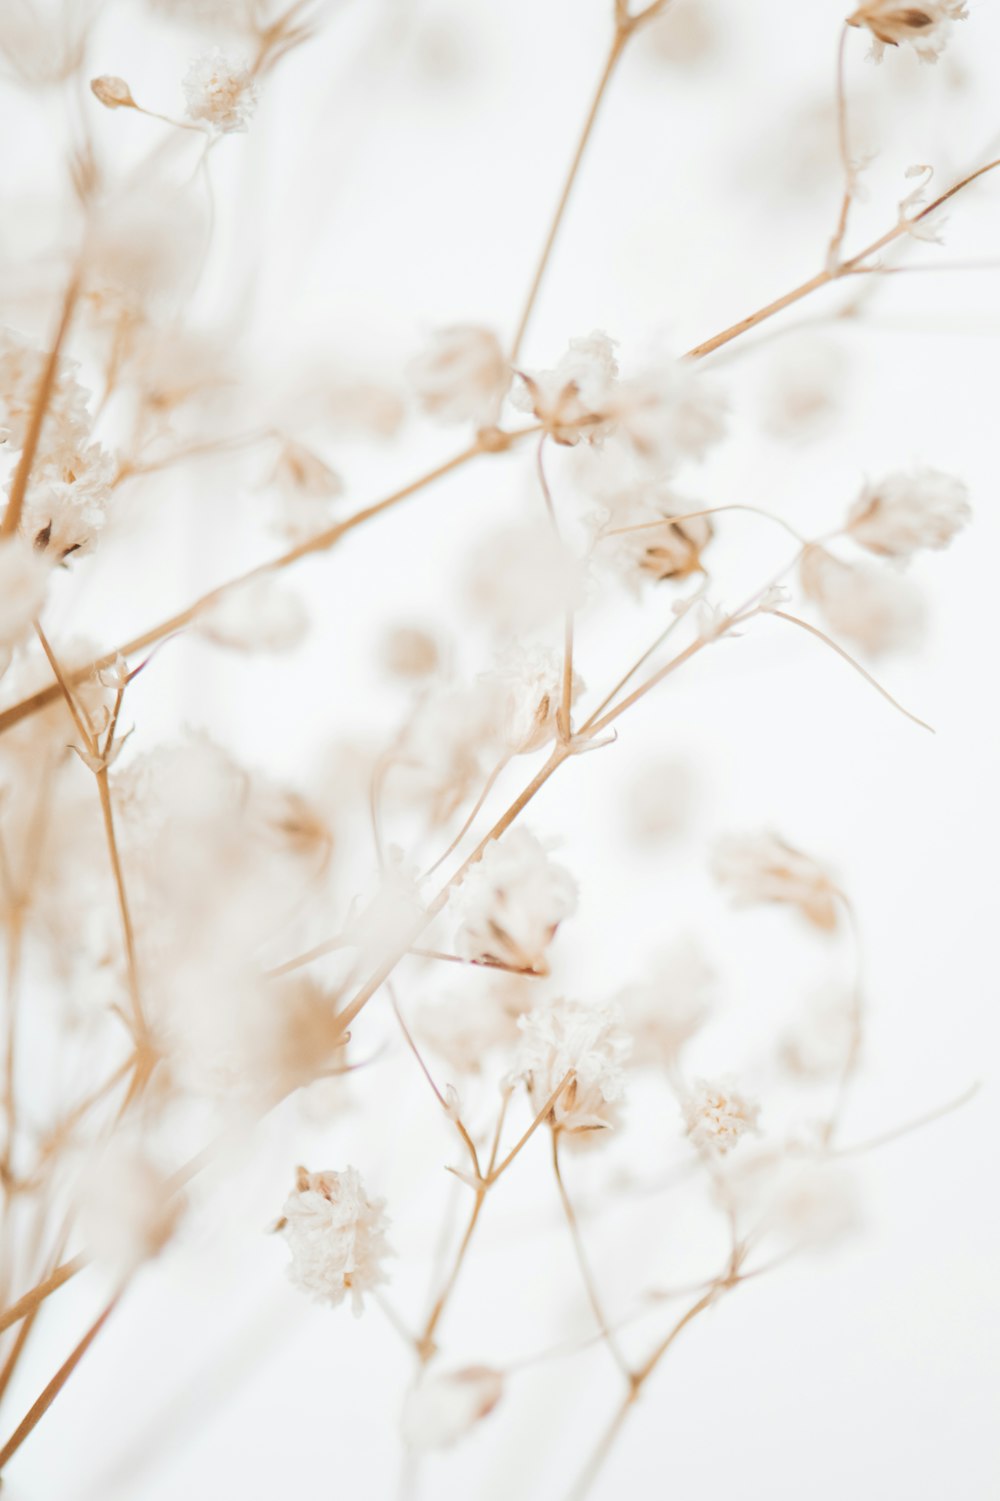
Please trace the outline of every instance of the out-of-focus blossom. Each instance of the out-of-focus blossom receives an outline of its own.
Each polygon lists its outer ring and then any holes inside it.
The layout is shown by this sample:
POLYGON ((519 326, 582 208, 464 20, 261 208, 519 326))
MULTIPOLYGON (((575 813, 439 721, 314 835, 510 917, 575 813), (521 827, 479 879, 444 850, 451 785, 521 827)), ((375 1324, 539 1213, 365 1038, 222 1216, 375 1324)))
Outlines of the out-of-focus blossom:
POLYGON ((873 39, 870 55, 874 61, 880 62, 887 46, 910 45, 922 61, 936 63, 947 44, 954 21, 967 19, 968 11, 964 0, 867 0, 847 18, 847 25, 868 29, 873 39))
POLYGON ((448 1448, 460 1440, 496 1407, 503 1394, 504 1382, 501 1373, 486 1367, 467 1367, 449 1372, 425 1372, 406 1396, 401 1423, 404 1442, 412 1449, 425 1450, 448 1448))
POLYGON ((687 1042, 700 1030, 710 1013, 716 989, 716 977, 699 944, 690 936, 679 939, 655 957, 647 979, 624 990, 619 998, 626 1026, 634 1041, 635 1064, 672 1065, 687 1042))
POLYGON ((792 905, 814 926, 829 931, 837 925, 839 889, 831 874, 815 860, 787 843, 774 833, 765 830, 758 834, 731 836, 718 842, 713 861, 713 874, 738 905, 774 903, 792 905))
POLYGON ((971 518, 966 486, 956 477, 929 468, 906 472, 894 472, 866 485, 850 510, 846 530, 852 539, 875 554, 904 560, 920 549, 944 549, 971 518))
POLYGON ((212 603, 199 612, 194 626, 199 633, 217 644, 243 651, 285 652, 295 649, 305 637, 309 627, 309 617, 299 597, 267 577, 260 577, 226 590, 212 603))
POLYGON ((732 1151, 747 1132, 756 1132, 760 1106, 739 1091, 732 1079, 727 1077, 718 1081, 696 1080, 683 1102, 683 1113, 687 1135, 697 1147, 721 1157, 732 1151))
POLYGON ((838 635, 855 644, 872 657, 914 646, 922 633, 925 617, 923 598, 918 588, 911 581, 886 570, 848 564, 817 544, 805 548, 799 568, 799 577, 805 597, 817 606, 826 624, 838 635))
POLYGON ((192 120, 205 122, 222 134, 246 132, 258 101, 258 89, 253 75, 245 63, 217 47, 193 60, 183 81, 187 115, 192 120))
POLYGON ((577 899, 577 885, 567 870, 551 860, 543 845, 525 828, 516 828, 497 840, 491 841, 481 857, 464 876, 454 899, 462 918, 456 937, 456 950, 465 958, 482 963, 497 963, 520 970, 547 971, 547 950, 560 923, 574 912, 577 899))
POLYGON ((423 411, 445 423, 473 422, 479 429, 495 425, 512 379, 512 371, 495 333, 489 329, 466 324, 438 330, 432 337, 427 349, 410 364, 408 374, 423 411))

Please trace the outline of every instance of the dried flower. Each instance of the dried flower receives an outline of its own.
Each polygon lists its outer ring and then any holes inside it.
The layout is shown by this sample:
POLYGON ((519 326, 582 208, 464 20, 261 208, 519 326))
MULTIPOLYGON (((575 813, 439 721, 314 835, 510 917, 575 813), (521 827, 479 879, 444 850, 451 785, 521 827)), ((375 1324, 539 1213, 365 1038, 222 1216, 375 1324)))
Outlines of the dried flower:
POLYGON ((604 1130, 614 1126, 614 1108, 624 1092, 624 1064, 631 1052, 632 1039, 622 1026, 622 1010, 616 1003, 595 1004, 559 999, 538 1006, 520 1019, 521 1036, 514 1076, 526 1080, 535 1110, 541 1109, 567 1075, 572 1075, 552 1109, 552 1122, 558 1129, 574 1134, 604 1130))
POLYGON ((111 75, 102 75, 92 80, 90 86, 93 93, 100 103, 110 109, 125 107, 135 108, 136 104, 128 84, 124 79, 111 75))
POLYGON ((599 330, 586 337, 572 339, 566 353, 552 370, 531 373, 519 372, 520 381, 512 393, 512 403, 521 410, 532 413, 543 425, 548 435, 559 445, 574 446, 583 439, 596 440, 603 436, 606 429, 605 418, 612 386, 618 374, 614 341, 599 330))
POLYGON ((496 334, 489 329, 468 325, 458 325, 437 331, 425 352, 411 362, 408 372, 411 384, 424 411, 429 415, 447 423, 473 422, 480 428, 492 426, 497 422, 503 401, 511 384, 512 372, 496 334))
POLYGON ((56 455, 44 455, 38 465, 21 517, 21 529, 37 550, 53 559, 62 561, 74 554, 81 554, 92 550, 106 522, 116 470, 114 459, 96 443, 72 453, 64 451, 56 455))
POLYGON ((723 435, 725 402, 697 367, 680 360, 662 360, 633 377, 620 381, 608 393, 604 408, 616 438, 645 469, 658 477, 671 473, 684 459, 698 459, 723 435))
POLYGON ((80 1206, 85 1240, 92 1253, 122 1279, 145 1262, 158 1254, 172 1237, 184 1208, 183 1198, 169 1187, 166 1177, 137 1145, 118 1137, 84 1171, 80 1192, 80 1206))
POLYGON ((289 1244, 292 1260, 288 1270, 292 1281, 315 1299, 336 1308, 349 1294, 355 1316, 363 1313, 363 1295, 387 1281, 382 1264, 391 1253, 385 1236, 389 1221, 384 1213, 384 1199, 368 1199, 359 1173, 351 1166, 340 1172, 330 1171, 314 1173, 298 1167, 295 1188, 285 1203, 279 1227, 289 1244))
POLYGON ((765 831, 758 834, 728 837, 718 844, 713 863, 713 875, 728 891, 736 904, 779 903, 795 906, 810 923, 828 932, 837 925, 839 889, 829 872, 818 863, 771 832, 765 831))
POLYGON ((703 573, 702 554, 715 533, 709 516, 686 516, 700 509, 696 503, 688 504, 660 484, 644 484, 619 491, 601 519, 595 540, 601 544, 601 554, 608 556, 630 585, 637 587, 643 582, 681 581, 697 573, 703 573))
POLYGON ((920 591, 911 581, 884 570, 847 564, 822 547, 813 544, 804 550, 799 569, 799 577, 805 596, 816 605, 833 631, 854 643, 873 656, 913 646, 919 637, 924 624, 924 607, 920 591))
POLYGON ((957 478, 930 468, 909 472, 895 471, 878 482, 867 484, 850 510, 846 531, 860 545, 879 555, 900 559, 907 558, 920 548, 942 550, 971 518, 966 486, 957 478))
POLYGON ((760 1107, 738 1091, 732 1079, 728 1077, 715 1082, 698 1079, 683 1102, 683 1112, 686 1132, 696 1147, 723 1157, 733 1150, 747 1132, 756 1131, 760 1107))
POLYGON ((188 117, 194 120, 203 120, 220 133, 245 133, 258 101, 258 90, 253 74, 245 64, 216 47, 193 60, 183 82, 188 117))
POLYGON ((547 971, 546 952, 560 923, 576 909, 577 887, 568 870, 552 861, 541 843, 525 828, 517 828, 491 843, 463 878, 455 899, 463 917, 455 939, 457 951, 467 959, 484 963, 498 963, 521 970, 547 971))
MULTIPOLYGON (((563 662, 558 655, 533 645, 520 645, 510 650, 493 672, 483 676, 483 683, 499 692, 502 706, 503 738, 510 749, 522 754, 537 750, 555 738, 562 699, 563 662)), ((574 671, 571 688, 571 704, 585 688, 582 681, 574 671)))
POLYGON ((401 1421, 403 1441, 413 1449, 426 1450, 447 1448, 454 1444, 494 1410, 503 1395, 504 1383, 501 1373, 486 1367, 475 1366, 442 1373, 425 1372, 406 1396, 401 1421))
POLYGON ((511 1048, 519 1038, 518 1020, 533 1004, 533 981, 518 976, 502 974, 491 978, 474 996, 452 992, 422 1006, 418 1014, 418 1026, 421 1035, 448 1065, 458 1073, 477 1074, 484 1070, 488 1056, 498 1050, 511 1048))
POLYGON ((419 679, 431 676, 440 667, 440 651, 438 643, 432 634, 418 627, 399 625, 388 630, 381 643, 381 658, 384 668, 391 676, 405 680, 419 679))
POLYGON ((968 13, 964 0, 867 0, 846 20, 849 26, 867 28, 874 39, 869 56, 876 62, 880 62, 887 46, 911 45, 921 61, 935 63, 946 46, 953 21, 967 19, 968 13))
POLYGON ((853 997, 840 986, 834 985, 811 997, 804 1011, 779 1040, 779 1060, 790 1073, 802 1079, 819 1080, 837 1076, 842 1070, 854 1044, 855 1023, 853 997))

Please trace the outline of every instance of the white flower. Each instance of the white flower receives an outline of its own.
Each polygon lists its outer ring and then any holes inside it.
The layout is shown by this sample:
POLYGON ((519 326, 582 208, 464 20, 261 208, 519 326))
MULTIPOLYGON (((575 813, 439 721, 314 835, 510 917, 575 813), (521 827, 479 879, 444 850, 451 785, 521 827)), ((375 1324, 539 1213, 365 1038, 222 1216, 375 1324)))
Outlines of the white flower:
POLYGON ((820 1080, 837 1076, 842 1070, 855 1042, 854 1007, 853 997, 839 985, 834 985, 812 996, 803 1013, 785 1033, 779 1042, 779 1056, 782 1063, 793 1075, 806 1080, 820 1080))
POLYGON ((468 325, 458 325, 435 331, 427 350, 411 362, 407 373, 424 412, 446 423, 474 422, 480 428, 495 425, 512 379, 512 371, 496 335, 492 330, 468 325))
POLYGON ((615 497, 601 521, 596 540, 631 585, 638 586, 643 582, 679 581, 704 571, 700 556, 715 533, 709 516, 686 516, 701 509, 696 503, 688 504, 660 485, 647 484, 625 489, 615 497))
POLYGON ((880 62, 887 46, 911 45, 921 61, 936 62, 946 46, 953 21, 967 19, 968 13, 964 0, 866 0, 847 20, 848 25, 867 28, 873 37, 870 55, 874 61, 880 62))
POLYGON ((719 842, 713 862, 713 873, 737 904, 777 903, 793 905, 814 925, 825 930, 833 929, 837 924, 839 890, 830 873, 817 862, 768 830, 758 834, 731 836, 719 842))
POLYGON ((387 1281, 381 1263, 392 1253, 386 1241, 387 1218, 384 1213, 384 1199, 369 1200, 358 1172, 350 1166, 342 1172, 331 1171, 311 1173, 299 1167, 295 1190, 287 1197, 279 1227, 289 1244, 292 1260, 288 1270, 291 1280, 314 1298, 336 1308, 350 1294, 355 1317, 363 1312, 363 1295, 387 1281))
POLYGON ((621 1008, 615 1003, 596 1005, 560 999, 536 1007, 519 1021, 522 1032, 514 1076, 526 1080, 535 1109, 539 1111, 569 1073, 572 1077, 558 1098, 551 1112, 554 1125, 572 1134, 612 1128, 614 1109, 624 1090, 624 1064, 631 1052, 632 1040, 621 1024, 621 1008))
POLYGON ((72 453, 63 452, 58 459, 44 458, 34 474, 21 517, 20 528, 38 551, 57 561, 91 550, 105 524, 116 471, 114 459, 96 443, 72 453))
POLYGON ((748 1131, 756 1131, 760 1107, 738 1091, 732 1079, 728 1077, 715 1082, 697 1079, 682 1106, 687 1134, 697 1148, 707 1150, 719 1156, 727 1155, 748 1131))
POLYGON ((634 1061, 638 1064, 672 1064, 686 1043, 700 1030, 709 1014, 716 986, 716 977, 697 942, 692 937, 681 937, 655 958, 649 979, 622 992, 620 1000, 626 1024, 635 1042, 634 1061))
POLYGON ((42 608, 51 574, 51 568, 40 555, 18 536, 0 540, 0 662, 7 649, 18 643, 42 608))
POLYGON ((606 429, 606 413, 612 388, 619 372, 614 353, 617 344, 601 331, 594 331, 588 337, 572 339, 566 353, 552 370, 540 372, 518 372, 521 380, 512 393, 512 403, 521 410, 532 413, 543 425, 547 433, 556 443, 573 447, 582 439, 593 441, 602 437, 606 429))
POLYGON ((182 85, 187 103, 187 115, 193 120, 203 120, 221 133, 246 132, 258 100, 258 92, 254 76, 243 61, 237 60, 217 47, 192 61, 182 85))
POLYGON ((299 596, 276 586, 273 580, 265 576, 256 578, 226 590, 211 604, 199 612, 194 627, 200 634, 217 644, 239 650, 281 652, 293 650, 302 642, 309 628, 309 617, 299 596))
POLYGON ((884 570, 848 564, 821 547, 814 545, 804 549, 798 576, 805 596, 816 605, 833 631, 855 643, 872 656, 913 646, 920 635, 924 621, 924 605, 919 589, 909 580, 884 570))
MULTIPOLYGON (((533 645, 518 644, 509 651, 497 668, 482 677, 484 684, 497 689, 500 694, 504 741, 510 749, 520 754, 536 751, 555 738, 562 697, 563 662, 561 656, 533 645)), ((574 671, 572 678, 571 705, 583 690, 584 684, 574 671)))
POLYGON ((504 1382, 501 1373, 485 1367, 467 1367, 455 1371, 438 1373, 425 1372, 406 1396, 401 1423, 404 1442, 413 1449, 426 1450, 445 1448, 453 1445, 494 1409, 503 1395, 504 1382))
POLYGON ((516 829, 488 845, 481 858, 466 873, 456 894, 456 902, 463 916, 456 938, 456 949, 463 958, 484 963, 497 963, 522 970, 547 971, 546 951, 560 923, 575 911, 578 888, 567 869, 551 861, 542 844, 526 829, 516 829))
POLYGON ((856 542, 878 555, 905 559, 920 548, 942 550, 971 518, 966 485, 955 477, 930 468, 909 472, 893 472, 878 482, 867 484, 850 510, 846 530, 856 542))

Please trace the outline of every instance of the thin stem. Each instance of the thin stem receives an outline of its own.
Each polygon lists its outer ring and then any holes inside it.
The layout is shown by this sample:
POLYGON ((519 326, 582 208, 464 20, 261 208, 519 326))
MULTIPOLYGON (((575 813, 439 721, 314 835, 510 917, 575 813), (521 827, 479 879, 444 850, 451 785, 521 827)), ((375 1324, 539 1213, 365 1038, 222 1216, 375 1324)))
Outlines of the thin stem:
POLYGON ((844 188, 838 224, 828 250, 828 266, 834 268, 839 264, 840 252, 846 233, 854 192, 856 173, 852 162, 850 149, 845 76, 846 56, 849 28, 845 23, 841 30, 837 56, 836 86, 838 135, 839 150, 844 176, 844 188))
POLYGON ((512 363, 517 361, 540 290, 585 153, 605 95, 629 36, 629 28, 618 24, 604 67, 590 105, 550 226, 521 315, 511 348, 510 359, 512 363))
POLYGON ((425 873, 422 879, 427 879, 436 872, 454 852, 481 810, 495 783, 514 757, 515 752, 507 751, 490 773, 481 792, 459 830, 443 853, 425 873))
POLYGON ((891 705, 912 722, 934 734, 933 727, 905 708, 849 653, 823 631, 796 616, 774 608, 767 613, 797 626, 821 641, 825 644, 850 665, 891 705))
POLYGON ((589 1303, 608 1349, 625 1378, 632 1385, 633 1374, 622 1352, 604 1312, 584 1246, 576 1214, 564 1183, 559 1156, 559 1132, 554 1126, 551 1133, 552 1165, 561 1202, 589 1303))
MULTIPOLYGON (((500 447, 488 448, 479 442, 400 489, 268 561, 256 566, 212 589, 184 609, 122 645, 71 671, 70 680, 75 683, 113 665, 119 657, 127 658, 177 632, 230 591, 257 578, 281 571, 307 556, 328 550, 354 529, 386 511, 482 454, 505 450, 524 437, 534 435, 540 428, 533 426, 517 432, 505 433, 500 447)), ((0 712, 0 734, 52 703, 60 691, 57 684, 36 693, 0 712)))
POLYGON ((61 1287, 87 1265, 87 1258, 81 1254, 59 1266, 47 1277, 19 1299, 0 1315, 0 1333, 26 1317, 47 1298, 61 1287))
POLYGON ((108 770, 105 764, 96 773, 96 778, 106 839, 115 887, 124 943, 130 997, 133 1010, 137 1042, 147 1037, 147 1028, 142 1003, 135 938, 116 834, 108 778, 108 770))
POLYGON ((59 363, 62 349, 69 330, 81 291, 81 277, 78 270, 71 279, 65 294, 58 327, 35 397, 23 447, 12 480, 8 503, 0 528, 0 539, 15 535, 19 526, 33 466, 49 407, 57 384, 59 363))
MULTIPOLYGON (((535 1116, 530 1125, 512 1149, 498 1166, 493 1167, 493 1156, 487 1175, 487 1181, 490 1186, 499 1179, 523 1149, 538 1128, 548 1120, 559 1098, 573 1077, 572 1070, 569 1070, 535 1116)), ((499 1132, 494 1145, 494 1156, 499 1143, 499 1132)))
POLYGON ((119 1290, 91 1326, 32 1406, 11 1437, 0 1451, 0 1472, 32 1432, 67 1382, 119 1302, 121 1295, 119 1290))

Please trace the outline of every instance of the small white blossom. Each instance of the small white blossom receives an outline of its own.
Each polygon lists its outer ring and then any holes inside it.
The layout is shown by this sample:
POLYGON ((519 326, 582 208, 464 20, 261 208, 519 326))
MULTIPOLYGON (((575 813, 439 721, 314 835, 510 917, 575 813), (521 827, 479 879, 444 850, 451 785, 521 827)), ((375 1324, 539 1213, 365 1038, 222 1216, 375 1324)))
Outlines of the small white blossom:
POLYGON ((456 938, 456 949, 463 958, 484 963, 497 963, 518 969, 547 972, 546 952, 560 923, 576 910, 577 886, 567 869, 553 862, 543 846, 527 829, 517 828, 490 844, 464 877, 456 895, 456 903, 463 916, 456 938))
POLYGON ((468 1367, 440 1373, 425 1372, 406 1396, 401 1423, 403 1440, 411 1449, 426 1450, 448 1448, 462 1438, 480 1421, 491 1413, 503 1396, 504 1382, 501 1373, 486 1367, 468 1367))
POLYGON ((182 85, 187 103, 187 116, 193 120, 203 120, 222 134, 246 132, 258 100, 257 86, 253 75, 244 62, 229 55, 219 48, 215 48, 192 61, 182 85))
POLYGON ((695 365, 674 359, 661 361, 634 376, 618 382, 609 394, 604 408, 616 437, 646 469, 659 476, 671 473, 684 459, 698 459, 723 435, 725 405, 720 395, 695 365))
POLYGON ((661 484, 647 484, 627 488, 616 495, 601 518, 596 535, 603 556, 607 555, 629 584, 636 588, 645 582, 681 581, 695 574, 704 572, 701 556, 715 533, 709 516, 688 515, 702 508, 674 495, 661 484))
POLYGON ((954 476, 929 468, 908 472, 892 472, 876 483, 867 484, 851 508, 846 529, 852 539, 875 554, 900 559, 907 558, 920 548, 942 550, 971 518, 966 486, 954 476))
POLYGON ((57 460, 44 458, 35 472, 22 513, 20 528, 38 551, 57 561, 92 550, 106 522, 116 470, 114 459, 96 443, 72 453, 63 453, 57 460))
POLYGON ((964 0, 866 0, 847 20, 847 25, 869 29, 873 39, 870 57, 880 63, 886 47, 909 43, 922 61, 935 63, 947 45, 953 21, 967 19, 968 13, 964 0))
POLYGON ((779 1041, 779 1055, 781 1063, 793 1075, 804 1080, 821 1080, 837 1076, 842 1070, 855 1042, 854 997, 841 986, 835 984, 811 997, 803 1012, 787 1030, 779 1041))
POLYGON ((830 873, 817 862, 768 830, 758 834, 731 836, 719 842, 713 862, 713 875, 728 890, 735 904, 777 903, 795 906, 813 925, 825 930, 832 930, 837 924, 839 890, 830 873))
POLYGON ((449 992, 436 1001, 423 1004, 418 1013, 418 1027, 421 1036, 456 1073, 477 1074, 483 1071, 488 1055, 499 1049, 511 1049, 519 1037, 518 1020, 532 1004, 532 981, 518 976, 502 974, 497 976, 473 996, 466 993, 449 992))
MULTIPOLYGON (((522 755, 539 749, 556 737, 563 690, 563 664, 561 656, 533 645, 522 645, 512 647, 494 671, 483 676, 484 684, 497 690, 500 698, 504 740, 509 749, 522 755)), ((584 684, 574 671, 571 686, 571 705, 583 690, 584 684)))
POLYGON ((760 1107, 738 1091, 732 1079, 728 1077, 715 1082, 696 1080, 691 1091, 682 1104, 687 1135, 697 1147, 723 1157, 733 1150, 747 1132, 756 1131, 760 1107))
POLYGON ((421 406, 428 415, 447 423, 473 422, 480 428, 495 425, 512 379, 512 371, 496 335, 492 330, 467 324, 436 330, 427 349, 409 365, 408 376, 421 406))
POLYGON ((313 1174, 300 1167, 295 1188, 286 1201, 279 1227, 289 1245, 292 1258, 288 1271, 292 1281, 315 1299, 335 1307, 350 1296, 355 1317, 363 1312, 363 1295, 386 1281, 382 1263, 391 1253, 386 1240, 387 1220, 382 1199, 368 1199, 359 1173, 350 1166, 342 1172, 328 1171, 313 1174))
POLYGON ((616 343, 601 331, 594 331, 588 337, 572 339, 566 352, 553 369, 540 372, 518 372, 521 381, 514 389, 511 400, 516 407, 535 416, 555 443, 573 447, 583 439, 598 440, 604 435, 611 390, 619 372, 615 357, 616 343))
POLYGON ((560 999, 538 1006, 519 1020, 522 1034, 514 1075, 527 1081, 534 1109, 540 1110, 569 1073, 573 1075, 552 1108, 553 1124, 570 1133, 597 1132, 614 1126, 615 1106, 624 1092, 624 1064, 631 1052, 632 1039, 622 1026, 622 1009, 615 1003, 598 1005, 560 999))

